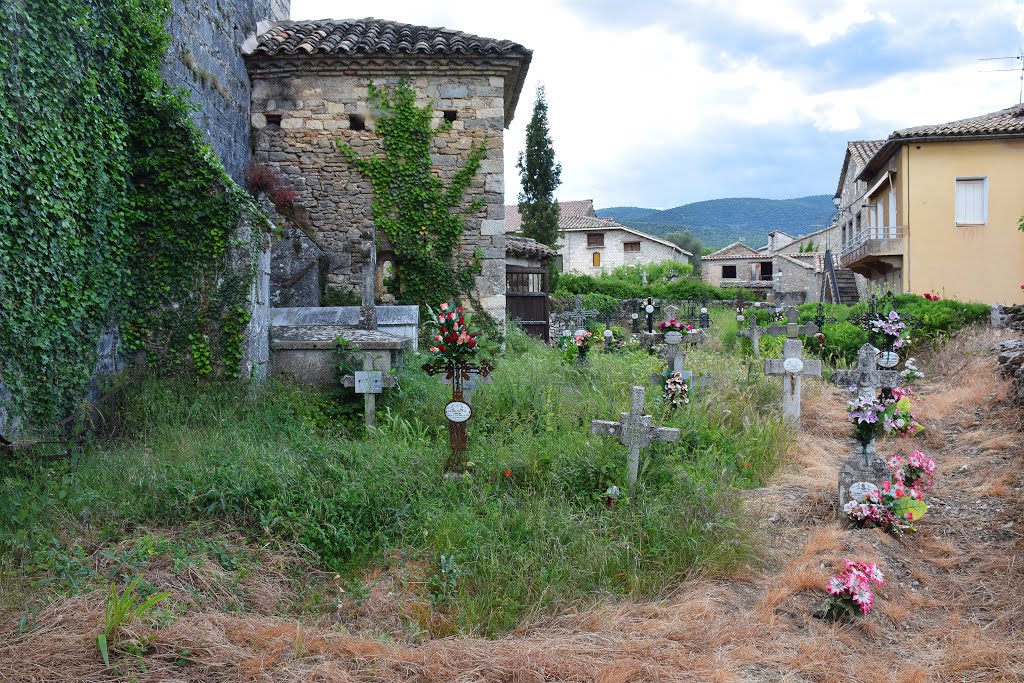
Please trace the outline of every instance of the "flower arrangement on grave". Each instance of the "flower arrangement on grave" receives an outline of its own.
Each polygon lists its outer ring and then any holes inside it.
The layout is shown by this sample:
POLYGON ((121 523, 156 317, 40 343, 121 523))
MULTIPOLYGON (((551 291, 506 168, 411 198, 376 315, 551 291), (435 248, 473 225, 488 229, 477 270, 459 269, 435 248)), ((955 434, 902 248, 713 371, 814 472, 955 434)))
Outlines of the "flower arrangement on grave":
MULTIPOLYGON (((875 397, 858 397, 848 402, 848 417, 854 425, 854 438, 864 446, 882 435, 914 436, 925 428, 916 421, 910 409, 910 396, 903 394, 891 403, 887 405, 875 397)), ((850 392, 856 391, 856 387, 851 387, 850 392)))
POLYGON ((689 333, 694 332, 694 326, 691 324, 685 323, 672 319, 672 320, 660 322, 657 327, 660 333, 674 332, 689 333))
POLYGON ((907 486, 902 483, 885 481, 881 490, 875 489, 858 499, 850 501, 843 507, 852 528, 879 528, 896 536, 916 531, 913 522, 922 517, 927 510, 921 491, 907 486))
POLYGON ((820 352, 824 352, 826 348, 826 338, 823 332, 819 332, 812 336, 817 344, 818 350, 820 352))
POLYGON ((427 349, 431 357, 422 368, 430 374, 448 373, 450 377, 457 367, 463 379, 468 379, 470 370, 476 370, 485 375, 491 371, 493 348, 483 337, 481 331, 473 325, 471 314, 462 307, 448 302, 442 302, 436 310, 428 306, 429 318, 426 324, 431 336, 431 346, 427 349))
POLYGON ((901 320, 898 311, 892 310, 885 316, 880 316, 870 321, 870 330, 885 339, 887 343, 884 345, 892 350, 896 351, 906 346, 909 346, 911 342, 905 322, 901 320))
POLYGON ((844 559, 843 569, 830 580, 826 588, 830 596, 823 605, 821 612, 823 617, 834 621, 847 617, 860 617, 868 615, 872 608, 875 598, 872 586, 883 586, 885 582, 884 577, 875 564, 844 559))
POLYGON ((916 450, 907 457, 900 454, 891 457, 887 462, 887 466, 891 470, 894 482, 912 490, 921 491, 929 490, 933 485, 933 475, 936 469, 935 460, 916 450))
POLYGON ((901 373, 901 377, 906 385, 924 378, 924 374, 920 371, 916 365, 916 360, 912 357, 907 359, 904 365, 904 369, 901 373))
POLYGON ((669 373, 667 370, 662 373, 663 383, 663 393, 662 395, 665 405, 674 409, 678 407, 689 403, 689 385, 679 372, 673 372, 669 373))
POLYGON ((592 346, 593 344, 594 337, 593 333, 588 330, 583 330, 573 335, 572 339, 575 344, 576 348, 581 350, 581 355, 585 356, 592 346))

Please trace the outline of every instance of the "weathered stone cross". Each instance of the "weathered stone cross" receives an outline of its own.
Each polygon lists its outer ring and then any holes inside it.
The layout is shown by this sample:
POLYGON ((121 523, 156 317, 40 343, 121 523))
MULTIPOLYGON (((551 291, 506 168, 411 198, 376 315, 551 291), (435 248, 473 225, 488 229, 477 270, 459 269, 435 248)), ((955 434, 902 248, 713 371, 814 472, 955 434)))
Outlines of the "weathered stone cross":
POLYGON ((767 333, 770 337, 786 334, 783 359, 765 359, 764 364, 764 375, 782 376, 783 380, 783 396, 782 407, 783 417, 793 424, 799 426, 801 403, 801 376, 821 376, 821 360, 803 360, 802 355, 803 342, 798 338, 800 334, 811 335, 818 333, 818 328, 812 323, 802 325, 798 324, 798 311, 791 307, 788 312, 788 322, 785 326, 773 325, 768 328, 767 333))
MULTIPOLYGON (((841 387, 856 387, 858 396, 862 398, 876 399, 880 388, 889 388, 897 386, 901 378, 900 372, 893 370, 879 370, 876 361, 879 350, 870 344, 865 344, 858 351, 858 364, 854 370, 840 370, 832 372, 832 382, 841 387)), ((839 473, 839 484, 840 516, 844 505, 851 499, 850 486, 859 482, 867 482, 877 485, 887 477, 885 458, 878 458, 876 441, 873 439, 865 446, 852 439, 851 455, 841 467, 839 473)))
POLYGON ((629 413, 621 413, 619 422, 596 420, 592 421, 592 433, 604 436, 615 436, 628 449, 628 478, 630 490, 630 497, 634 497, 638 472, 640 450, 649 447, 655 440, 668 441, 678 441, 681 433, 678 429, 653 426, 651 415, 643 415, 645 389, 640 386, 633 386, 631 397, 631 408, 629 413))
POLYGON ((756 315, 751 315, 750 318, 749 328, 741 330, 737 333, 737 337, 746 337, 750 339, 752 343, 754 356, 755 360, 760 360, 760 347, 759 340, 767 331, 759 326, 757 322, 756 315))

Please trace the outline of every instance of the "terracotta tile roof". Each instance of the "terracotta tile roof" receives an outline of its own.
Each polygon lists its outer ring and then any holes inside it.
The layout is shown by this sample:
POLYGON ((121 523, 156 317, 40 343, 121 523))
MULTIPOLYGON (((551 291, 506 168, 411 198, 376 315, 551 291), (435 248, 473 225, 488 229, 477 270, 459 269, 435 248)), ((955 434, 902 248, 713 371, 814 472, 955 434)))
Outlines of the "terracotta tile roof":
POLYGON ((545 259, 553 257, 558 253, 554 250, 546 245, 521 235, 511 235, 506 235, 506 256, 512 257, 545 259))
POLYGON ((269 55, 304 53, 309 54, 445 54, 510 55, 525 56, 532 52, 514 41, 487 38, 439 27, 427 27, 371 18, 355 20, 279 21, 257 38, 255 53, 269 55))
POLYGON ((907 141, 933 138, 939 140, 946 138, 987 138, 1024 137, 1024 105, 1018 104, 998 111, 978 116, 945 123, 910 127, 893 132, 858 177, 864 181, 887 160, 895 148, 907 141))
POLYGON ((763 256, 759 253, 742 242, 737 241, 701 258, 701 260, 713 260, 734 259, 753 258, 763 256))
MULTIPOLYGON (((595 217, 592 198, 583 200, 565 201, 559 202, 560 211, 560 215, 563 219, 571 215, 576 216, 588 216, 595 217)), ((514 205, 506 205, 504 217, 505 225, 505 230, 507 233, 518 232, 521 228, 521 216, 518 209, 518 204, 514 205)))
POLYGON ((865 169, 870 161, 885 144, 886 140, 868 140, 866 141, 849 141, 835 196, 841 197, 847 173, 853 171, 855 178, 865 169), (852 160, 855 168, 849 168, 852 160))
POLYGON ((559 224, 561 229, 566 230, 592 229, 603 228, 618 228, 623 227, 614 220, 582 215, 568 215, 560 218, 559 224))
POLYGON ((482 58, 486 61, 505 57, 504 64, 490 66, 496 73, 505 74, 505 126, 509 125, 513 118, 532 58, 532 51, 513 41, 487 38, 445 28, 420 26, 373 18, 357 19, 276 22, 265 32, 243 45, 243 51, 251 63, 290 57, 346 58, 395 57, 409 56, 420 58, 427 55, 452 59, 482 58))

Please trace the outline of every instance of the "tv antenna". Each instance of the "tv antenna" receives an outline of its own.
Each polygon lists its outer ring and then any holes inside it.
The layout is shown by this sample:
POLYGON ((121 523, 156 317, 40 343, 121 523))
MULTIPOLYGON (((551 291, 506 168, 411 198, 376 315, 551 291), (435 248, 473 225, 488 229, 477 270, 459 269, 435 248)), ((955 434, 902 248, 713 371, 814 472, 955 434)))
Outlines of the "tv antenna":
POLYGON ((1020 72, 1019 104, 1024 104, 1024 48, 1016 56, 1004 57, 993 57, 979 58, 979 61, 996 61, 1015 60, 1019 62, 1019 65, 1012 68, 999 68, 980 70, 978 71, 982 73, 1003 72, 1020 72))

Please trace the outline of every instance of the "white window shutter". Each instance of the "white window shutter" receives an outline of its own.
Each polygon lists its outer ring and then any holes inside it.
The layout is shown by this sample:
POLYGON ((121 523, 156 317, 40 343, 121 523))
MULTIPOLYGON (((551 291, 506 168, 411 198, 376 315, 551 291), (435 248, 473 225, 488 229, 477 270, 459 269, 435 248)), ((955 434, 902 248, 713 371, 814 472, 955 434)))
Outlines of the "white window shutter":
POLYGON ((982 225, 987 223, 987 178, 958 178, 956 181, 955 210, 956 225, 982 225))

